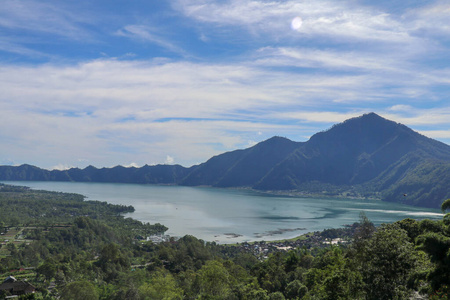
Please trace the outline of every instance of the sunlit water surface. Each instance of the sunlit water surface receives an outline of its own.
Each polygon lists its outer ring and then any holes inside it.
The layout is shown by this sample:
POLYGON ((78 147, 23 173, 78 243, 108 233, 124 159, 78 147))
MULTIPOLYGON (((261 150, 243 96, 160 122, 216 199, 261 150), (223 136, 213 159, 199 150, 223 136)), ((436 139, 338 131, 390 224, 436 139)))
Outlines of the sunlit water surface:
POLYGON ((304 233, 331 228, 339 228, 358 221, 360 212, 364 212, 375 225, 392 222, 406 218, 424 219, 422 218, 439 219, 443 217, 440 211, 372 200, 317 198, 285 197, 268 195, 248 190, 225 189, 196 187, 166 186, 135 184, 62 182, 11 181, 5 181, 6 184, 23 185, 36 189, 65 192, 78 193, 86 196, 88 200, 106 201, 110 203, 134 206, 135 212, 125 215, 144 222, 165 224, 169 229, 166 234, 173 236, 193 235, 206 241, 215 241, 221 243, 230 243, 260 240, 275 240, 295 237, 304 233))

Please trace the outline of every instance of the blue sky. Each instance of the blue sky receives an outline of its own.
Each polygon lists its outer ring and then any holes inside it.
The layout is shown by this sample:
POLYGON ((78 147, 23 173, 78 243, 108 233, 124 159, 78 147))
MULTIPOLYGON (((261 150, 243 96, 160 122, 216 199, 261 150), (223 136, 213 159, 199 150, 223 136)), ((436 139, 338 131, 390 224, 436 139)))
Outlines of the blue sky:
POLYGON ((274 135, 283 136, 295 141, 306 141, 314 133, 327 129, 334 124, 368 112, 375 112, 386 118, 402 123, 425 135, 450 144, 450 3, 446 1, 295 0, 271 1, 254 0, 88 1, 2 0, 0 12, 0 164, 16 165, 26 163, 49 169, 87 166, 108 167, 117 165, 134 166, 162 163, 192 165, 229 150, 249 147, 274 135))

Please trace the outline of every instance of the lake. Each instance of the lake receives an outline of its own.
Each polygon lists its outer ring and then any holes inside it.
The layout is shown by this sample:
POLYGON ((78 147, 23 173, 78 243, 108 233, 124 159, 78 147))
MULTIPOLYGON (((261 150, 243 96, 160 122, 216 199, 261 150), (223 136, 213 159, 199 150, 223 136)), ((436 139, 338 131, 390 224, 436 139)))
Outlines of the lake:
POLYGON ((211 188, 201 187, 163 186, 139 184, 61 182, 12 181, 4 181, 5 184, 21 185, 44 190, 77 193, 86 196, 88 200, 106 201, 114 204, 133 205, 136 211, 125 215, 144 222, 163 224, 169 228, 167 234, 173 236, 193 235, 206 241, 215 241, 219 243, 230 243, 261 240, 276 240, 290 238, 309 232, 332 228, 339 228, 359 221, 359 214, 363 211, 374 224, 389 223, 406 218, 425 219, 440 219, 443 215, 439 210, 415 207, 373 200, 318 198, 286 197, 269 195, 249 190, 211 188))

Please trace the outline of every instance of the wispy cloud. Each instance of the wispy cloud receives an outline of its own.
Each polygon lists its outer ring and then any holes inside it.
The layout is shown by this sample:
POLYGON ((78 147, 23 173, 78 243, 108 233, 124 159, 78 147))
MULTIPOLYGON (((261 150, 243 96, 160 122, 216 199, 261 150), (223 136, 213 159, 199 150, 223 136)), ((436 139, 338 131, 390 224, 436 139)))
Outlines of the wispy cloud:
POLYGON ((143 25, 128 25, 123 28, 118 30, 116 33, 116 35, 147 42, 153 43, 172 52, 179 54, 183 56, 188 56, 188 53, 183 49, 172 42, 164 38, 156 33, 151 27, 143 25))
POLYGON ((56 49, 60 48, 64 49, 66 43, 78 43, 85 44, 89 43, 93 44, 97 43, 96 34, 91 28, 98 20, 87 10, 81 12, 75 3, 46 1, 20 0, 22 1, 8 0, 3 0, 0 6, 0 51, 23 57, 44 61, 56 59, 66 59, 56 49))
POLYGON ((112 59, 91 61, 74 66, 62 66, 48 65, 33 67, 4 66, 0 71, 0 87, 2 91, 0 135, 18 138, 21 142, 3 149, 5 153, 14 152, 31 155, 26 149, 40 147, 39 155, 46 155, 50 159, 63 156, 68 165, 79 165, 74 157, 89 157, 90 161, 104 162, 111 161, 128 165, 131 155, 134 162, 140 165, 153 161, 165 162, 169 148, 171 157, 182 158, 186 164, 196 163, 219 153, 248 145, 248 140, 259 141, 272 135, 284 135, 296 140, 302 140, 317 131, 337 122, 374 110, 398 121, 413 125, 448 124, 449 108, 442 107, 433 111, 423 112, 404 102, 398 102, 397 106, 392 106, 389 93, 377 91, 384 82, 372 83, 369 75, 359 76, 297 74, 287 71, 275 71, 251 65, 217 65, 167 61, 120 61, 112 59), (347 109, 354 104, 345 104, 351 100, 361 108, 347 109), (373 106, 375 99, 380 102, 377 108, 373 106), (92 147, 96 149, 95 154, 90 153, 92 147), (69 150, 59 154, 61 148, 69 150))
POLYGON ((48 58, 52 56, 39 51, 37 51, 32 49, 32 48, 22 45, 24 43, 19 41, 18 42, 16 38, 6 38, 6 37, 2 39, 4 40, 0 40, 0 51, 8 52, 18 54, 23 56, 36 57, 44 57, 48 58))
POLYGON ((60 3, 57 5, 48 1, 38 1, 24 0, 20 1, 10 0, 3 0, 0 10, 0 27, 10 30, 25 30, 33 32, 40 32, 79 40, 91 37, 83 27, 79 24, 88 24, 92 22, 93 18, 91 18, 85 13, 81 15, 71 11, 70 6, 63 7, 60 3))
POLYGON ((290 112, 282 113, 278 114, 278 118, 285 118, 299 120, 303 122, 328 123, 339 123, 344 121, 350 118, 354 118, 368 112, 362 110, 361 111, 349 112, 342 113, 330 111, 306 111, 290 112))
POLYGON ((399 122, 409 125, 414 126, 438 125, 450 126, 450 104, 439 108, 428 108, 430 109, 417 108, 406 105, 401 106, 395 106, 390 108, 385 111, 384 115, 389 118, 394 119, 399 122))
POLYGON ((406 18, 410 21, 415 34, 420 35, 438 35, 442 38, 448 40, 448 34, 450 31, 450 25, 448 21, 450 13, 450 4, 446 1, 436 1, 438 2, 425 3, 422 7, 410 9, 404 16, 406 18))
POLYGON ((383 54, 360 51, 355 52, 330 50, 315 49, 310 47, 306 48, 280 47, 276 48, 272 47, 266 47, 258 50, 256 54, 257 62, 263 65, 272 66, 285 66, 320 69, 324 70, 328 69, 349 70, 355 69, 373 71, 383 70, 391 72, 402 72, 405 67, 409 64, 404 57, 398 57, 394 54, 389 56, 383 54))
POLYGON ((308 1, 268 1, 230 0, 221 2, 204 0, 178 0, 174 6, 188 16, 202 22, 207 22, 215 24, 232 26, 245 25, 248 31, 255 34, 273 34, 273 37, 292 37, 295 33, 290 30, 291 20, 299 16, 302 20, 302 25, 297 28, 297 33, 305 35, 321 35, 338 40, 343 38, 348 39, 383 41, 398 43, 411 41, 413 38, 399 21, 393 19, 387 13, 356 5, 354 1, 328 1, 324 0, 308 1))
POLYGON ((450 130, 421 130, 420 133, 426 136, 431 138, 438 139, 442 140, 442 139, 446 140, 450 140, 450 130))

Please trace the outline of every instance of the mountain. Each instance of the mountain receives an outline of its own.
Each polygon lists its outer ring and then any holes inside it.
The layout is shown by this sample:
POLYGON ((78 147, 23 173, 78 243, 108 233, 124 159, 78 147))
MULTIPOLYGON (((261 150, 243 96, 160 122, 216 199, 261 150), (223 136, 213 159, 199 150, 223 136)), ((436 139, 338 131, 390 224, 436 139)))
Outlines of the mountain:
POLYGON ((248 149, 229 152, 213 157, 206 162, 198 166, 183 179, 179 184, 192 186, 205 185, 220 187, 252 187, 257 183, 278 164, 282 162, 285 158, 288 155, 302 144, 280 137, 273 137, 254 146, 248 149))
POLYGON ((313 135, 310 140, 299 147, 265 176, 254 188, 265 190, 276 190, 283 189, 290 190, 308 188, 308 184, 316 182, 342 188, 346 186, 351 190, 356 186, 360 190, 365 191, 366 196, 379 195, 383 200, 429 207, 438 207, 442 201, 450 196, 450 146, 426 137, 400 124, 385 119, 373 113, 352 119, 334 126, 330 130, 313 135))
POLYGON ((82 169, 75 168, 63 171, 50 171, 27 165, 15 167, 9 166, 0 166, 0 180, 29 180, 142 183, 163 184, 174 184, 191 186, 242 187, 265 191, 274 191, 343 196, 373 197, 388 201, 437 208, 443 200, 450 198, 450 146, 424 136, 401 124, 385 119, 374 113, 369 113, 333 126, 329 130, 315 134, 306 142, 296 142, 280 137, 273 137, 250 148, 228 152, 218 155, 199 165, 188 168, 177 165, 163 165, 126 168, 121 166, 98 169, 92 166, 82 169))

